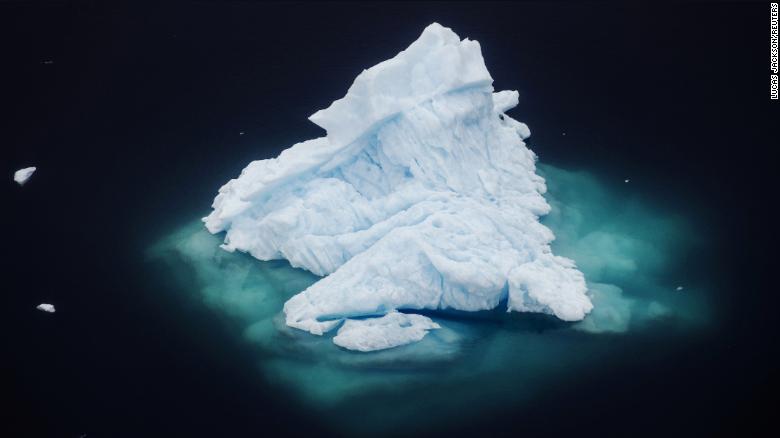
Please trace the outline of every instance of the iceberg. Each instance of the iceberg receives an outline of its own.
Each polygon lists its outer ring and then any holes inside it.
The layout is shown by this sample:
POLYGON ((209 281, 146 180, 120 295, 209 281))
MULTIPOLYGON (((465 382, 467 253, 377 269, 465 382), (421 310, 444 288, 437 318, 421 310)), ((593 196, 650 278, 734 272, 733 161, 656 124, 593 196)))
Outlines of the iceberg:
POLYGON ((339 328, 334 344, 358 351, 372 351, 417 342, 439 325, 413 311, 440 310, 481 311, 503 306, 509 311, 546 313, 565 321, 581 321, 593 308, 584 277, 572 260, 553 254, 550 245, 555 236, 539 219, 551 211, 544 197, 546 182, 536 171, 536 156, 523 142, 531 135, 527 126, 504 113, 518 104, 518 91, 495 91, 478 42, 461 38, 450 29, 433 22, 407 49, 359 74, 345 96, 309 118, 327 131, 327 136, 295 144, 275 158, 255 161, 219 189, 212 211, 203 221, 210 233, 225 233, 222 250, 245 252, 262 261, 284 259, 323 278, 288 300, 283 307, 286 325, 320 335, 339 328))
POLYGON ((36 170, 36 167, 28 167, 21 169, 17 170, 14 174, 14 181, 23 186, 36 170))

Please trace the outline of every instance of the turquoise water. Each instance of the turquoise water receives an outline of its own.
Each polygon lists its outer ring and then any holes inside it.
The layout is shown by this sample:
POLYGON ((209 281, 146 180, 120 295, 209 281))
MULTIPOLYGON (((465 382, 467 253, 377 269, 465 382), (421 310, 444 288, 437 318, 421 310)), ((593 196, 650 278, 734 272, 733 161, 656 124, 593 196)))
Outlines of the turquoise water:
MULTIPOLYGON (((601 180, 585 172, 573 172, 550 166, 539 166, 548 183, 547 198, 553 209, 542 221, 555 232, 554 252, 574 259, 587 278, 596 309, 582 322, 566 323, 545 315, 508 313, 501 309, 474 313, 447 311, 426 312, 444 328, 435 330, 418 343, 380 352, 360 353, 340 349, 330 341, 333 333, 320 337, 286 327, 282 313, 283 302, 318 280, 317 276, 291 266, 285 261, 261 262, 245 254, 225 252, 218 247, 222 237, 209 234, 198 219, 192 217, 148 249, 150 264, 175 281, 174 292, 225 315, 231 328, 255 354, 258 376, 294 400, 297 407, 318 415, 340 433, 377 433, 378 424, 389 436, 398 425, 414 423, 417 431, 439 428, 442 424, 465 424, 485 413, 523 405, 619 356, 635 354, 647 346, 672 352, 685 339, 706 331, 712 318, 707 286, 681 268, 687 254, 701 242, 684 216, 634 196, 630 182, 601 180)), ((186 325, 198 321, 179 321, 186 325)))

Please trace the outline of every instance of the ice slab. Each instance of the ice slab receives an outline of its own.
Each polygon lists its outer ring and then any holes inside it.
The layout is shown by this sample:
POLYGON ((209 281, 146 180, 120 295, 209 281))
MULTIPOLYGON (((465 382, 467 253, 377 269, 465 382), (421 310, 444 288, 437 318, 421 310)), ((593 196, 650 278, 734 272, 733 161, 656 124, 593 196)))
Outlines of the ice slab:
POLYGON ((333 339, 333 343, 346 349, 365 352, 385 349, 399 346, 419 341, 431 330, 441 328, 441 326, 425 316, 413 314, 406 314, 393 311, 381 317, 361 319, 347 319, 333 339))

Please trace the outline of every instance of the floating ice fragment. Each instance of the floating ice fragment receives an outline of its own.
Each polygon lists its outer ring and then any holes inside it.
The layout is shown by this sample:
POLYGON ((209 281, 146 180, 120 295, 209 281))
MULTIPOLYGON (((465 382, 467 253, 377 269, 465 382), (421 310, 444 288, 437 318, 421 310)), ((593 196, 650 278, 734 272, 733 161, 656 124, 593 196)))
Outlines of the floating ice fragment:
POLYGON ((335 344, 347 349, 365 352, 391 348, 419 341, 427 334, 429 330, 442 328, 429 318, 421 315, 400 313, 394 311, 380 317, 361 319, 347 319, 332 340, 335 344))
POLYGON ((240 134, 238 135, 242 136, 246 133, 243 131, 242 131, 238 133, 240 134))
POLYGON ((505 303, 508 310, 546 313, 567 321, 581 320, 593 309, 583 275, 572 260, 554 255, 550 247, 555 235, 538 220, 550 212, 544 179, 536 174, 536 156, 523 141, 531 134, 527 126, 503 113, 518 104, 517 91, 495 91, 478 42, 458 37, 453 31, 434 22, 407 49, 359 74, 344 97, 309 118, 327 131, 327 136, 299 143, 282 152, 277 158, 252 162, 234 179, 222 186, 213 204, 214 211, 203 220, 211 233, 226 232, 226 245, 262 260, 287 259, 293 267, 302 267, 324 278, 284 303, 286 325, 320 335, 345 323, 334 341, 364 352, 421 339, 426 330, 384 324, 399 318, 420 319, 392 311, 423 309, 488 310, 505 303), (386 319, 373 317, 387 313, 386 319))
POLYGON ((625 183, 629 183, 630 181, 630 179, 625 179, 624 181, 625 183))
POLYGON ((52 60, 45 60, 41 62, 42 64, 49 65, 53 64, 55 62, 52 60))
POLYGON ((685 288, 682 286, 677 286, 676 289, 676 291, 681 291, 685 288))
POLYGON ((29 168, 24 168, 16 171, 14 175, 14 181, 23 186, 36 170, 36 167, 27 167, 29 168))
POLYGON ((45 303, 43 303, 36 306, 36 309, 49 313, 54 313, 55 309, 54 305, 45 303))

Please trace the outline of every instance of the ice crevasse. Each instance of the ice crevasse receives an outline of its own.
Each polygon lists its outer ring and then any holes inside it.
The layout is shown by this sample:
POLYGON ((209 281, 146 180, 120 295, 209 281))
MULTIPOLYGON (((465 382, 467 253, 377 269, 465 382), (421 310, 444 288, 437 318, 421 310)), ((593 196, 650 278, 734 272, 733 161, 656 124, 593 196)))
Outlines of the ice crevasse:
POLYGON ((221 188, 204 223, 211 233, 225 232, 223 249, 246 252, 260 260, 285 259, 324 278, 285 302, 285 324, 318 335, 339 328, 333 342, 347 349, 371 351, 413 343, 440 326, 424 315, 409 315, 420 309, 486 310, 505 304, 508 311, 548 313, 566 321, 582 320, 592 308, 584 277, 572 260, 552 254, 550 244, 555 235, 538 220, 551 209, 543 196, 546 181, 536 173, 536 156, 523 142, 530 134, 528 127, 503 113, 518 104, 517 91, 495 92, 477 40, 461 39, 450 29, 433 22, 405 51, 360 73, 345 96, 309 118, 327 131, 327 136, 295 144, 275 158, 255 161, 221 188))

